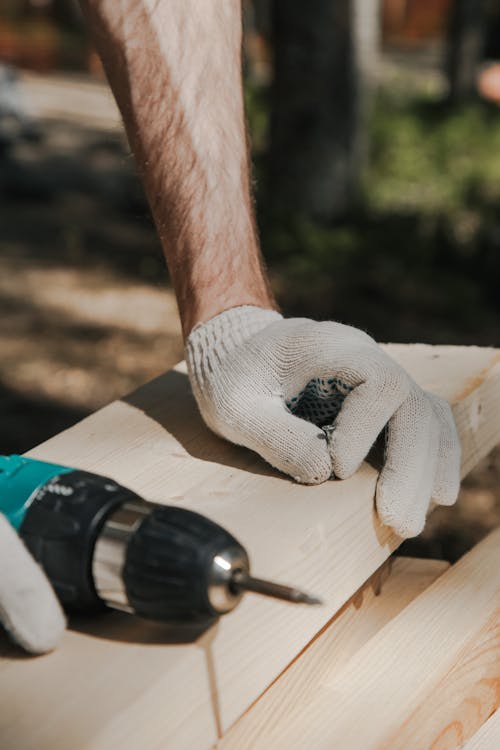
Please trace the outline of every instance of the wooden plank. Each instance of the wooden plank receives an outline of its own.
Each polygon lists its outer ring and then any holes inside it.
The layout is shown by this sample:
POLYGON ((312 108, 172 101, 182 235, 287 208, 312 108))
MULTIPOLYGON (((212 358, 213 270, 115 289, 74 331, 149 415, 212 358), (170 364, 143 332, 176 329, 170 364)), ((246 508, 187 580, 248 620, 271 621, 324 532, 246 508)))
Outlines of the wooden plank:
POLYGON ((500 704, 500 606, 497 609, 476 636, 470 640, 458 655, 456 661, 408 719, 406 723, 387 746, 396 750, 405 750, 416 740, 419 747, 434 748, 441 750, 456 750, 462 746, 465 740, 472 736, 500 704))
POLYGON ((223 750, 247 750, 253 747, 256 740, 267 737, 278 723, 287 722, 289 716, 304 710, 307 704, 315 694, 315 688, 335 670, 339 669, 349 661, 353 654, 442 574, 450 565, 444 561, 407 558, 399 557, 390 561, 377 571, 335 616, 305 650, 264 694, 225 735, 217 747, 223 750))
POLYGON ((61 647, 51 655, 34 659, 20 656, 5 647, 0 668, 0 747, 4 750, 36 750, 43 748, 80 750, 143 747, 152 750, 174 747, 188 750, 211 745, 217 736, 210 696, 211 691, 205 646, 164 646, 160 628, 115 612, 107 618, 74 624, 75 629, 66 633, 61 647), (186 703, 188 693, 192 699, 186 703))
POLYGON ((252 748, 295 749, 304 748, 348 750, 407 750, 411 747, 421 750, 454 750, 459 748, 500 704, 500 527, 467 554, 390 622, 351 658, 348 664, 316 684, 314 697, 302 710, 275 724, 270 733, 254 742, 252 748))
POLYGON ((467 743, 463 746, 463 750, 499 750, 500 746, 500 710, 497 710, 467 743))
MULTIPOLYGON (((377 473, 366 463, 352 479, 305 488, 278 474, 252 453, 222 441, 210 433, 199 418, 182 364, 128 397, 114 403, 32 451, 28 455, 109 475, 153 501, 184 504, 209 516, 229 529, 249 549, 255 573, 294 583, 325 597, 324 607, 305 608, 248 596, 234 613, 222 619, 204 641, 207 646, 168 646, 144 670, 144 682, 150 668, 151 694, 163 697, 163 709, 154 714, 156 736, 175 737, 168 747, 210 747, 220 730, 225 731, 285 668, 372 573, 384 562, 400 540, 378 522, 372 506, 377 473), (205 707, 193 722, 191 706, 205 707), (178 679, 185 672, 189 679, 178 679)), ((112 747, 113 727, 119 724, 125 738, 119 747, 135 747, 128 738, 143 721, 142 702, 129 672, 130 644, 115 642, 106 653, 99 650, 100 636, 70 633, 58 654, 27 663, 5 659, 0 668, 0 698, 37 707, 38 717, 51 716, 51 732, 37 739, 36 748, 53 748, 59 720, 53 713, 54 706, 65 704, 64 722, 81 726, 79 695, 87 694, 81 682, 74 686, 74 699, 67 703, 68 674, 78 675, 80 668, 93 660, 100 666, 92 694, 102 707, 109 701, 113 711, 97 711, 85 735, 84 748, 101 748, 101 737, 110 737, 106 747, 112 747), (111 701, 109 696, 117 683, 121 687, 111 701), (51 691, 39 690, 42 684, 51 684, 51 691)), ((464 444, 464 466, 486 454, 498 439, 500 378, 499 351, 494 349, 396 346, 387 348, 424 387, 430 387, 454 403, 464 444)), ((18 709, 9 725, 12 736, 29 737, 28 717, 18 709)))

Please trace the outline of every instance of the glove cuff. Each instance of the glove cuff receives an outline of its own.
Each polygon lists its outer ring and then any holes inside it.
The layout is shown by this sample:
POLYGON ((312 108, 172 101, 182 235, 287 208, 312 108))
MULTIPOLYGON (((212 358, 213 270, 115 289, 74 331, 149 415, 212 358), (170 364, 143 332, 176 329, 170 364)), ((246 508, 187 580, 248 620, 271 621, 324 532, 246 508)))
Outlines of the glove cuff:
POLYGON ((185 356, 190 372, 199 371, 210 359, 214 352, 227 353, 231 351, 255 334, 275 321, 282 319, 282 315, 274 310, 245 305, 229 309, 217 315, 208 321, 195 326, 186 340, 185 349, 185 356))

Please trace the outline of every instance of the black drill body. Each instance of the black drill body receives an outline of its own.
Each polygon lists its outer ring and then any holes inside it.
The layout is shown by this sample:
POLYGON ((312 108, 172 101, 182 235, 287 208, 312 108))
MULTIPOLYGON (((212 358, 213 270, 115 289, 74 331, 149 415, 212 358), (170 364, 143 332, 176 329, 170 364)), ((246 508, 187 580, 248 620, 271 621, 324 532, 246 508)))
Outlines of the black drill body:
POLYGON ((239 569, 248 572, 248 559, 241 545, 224 529, 201 515, 180 507, 148 504, 135 493, 106 478, 76 469, 64 474, 37 489, 20 527, 20 534, 32 554, 44 569, 63 605, 71 610, 96 610, 106 605, 128 611, 147 618, 176 624, 207 625, 238 602, 241 593, 229 589, 225 608, 210 594, 218 582, 214 578, 214 560, 228 549, 238 553, 241 564, 239 569), (122 582, 120 599, 113 590, 106 591, 106 578, 115 569, 122 582), (115 560, 106 558, 96 565, 96 555, 105 535, 112 559, 114 547, 119 546, 115 560), (129 527, 120 529, 120 515, 135 515, 129 527))
POLYGON ((91 611, 107 606, 171 624, 203 628, 236 606, 245 590, 297 603, 315 604, 319 601, 299 590, 250 576, 248 555, 240 543, 219 525, 199 514, 179 506, 164 506, 146 502, 134 492, 105 477, 24 456, 0 456, 0 510, 19 533, 29 550, 45 571, 63 605, 70 610, 91 611))

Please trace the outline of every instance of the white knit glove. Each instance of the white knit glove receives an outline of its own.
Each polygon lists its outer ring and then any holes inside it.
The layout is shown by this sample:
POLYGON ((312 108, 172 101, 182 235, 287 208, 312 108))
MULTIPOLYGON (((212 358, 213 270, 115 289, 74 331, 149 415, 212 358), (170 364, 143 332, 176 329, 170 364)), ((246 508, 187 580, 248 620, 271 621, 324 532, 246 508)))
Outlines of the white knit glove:
POLYGON ((459 488, 460 446, 450 407, 445 401, 425 391, 365 333, 357 329, 334 322, 317 322, 306 319, 285 319, 277 312, 250 306, 231 309, 194 328, 186 342, 186 359, 192 388, 204 421, 218 435, 255 451, 273 466, 305 484, 321 483, 333 476, 344 480, 357 470, 382 430, 388 423, 385 463, 377 485, 376 503, 380 519, 402 537, 415 536, 422 531, 431 499, 442 506, 455 503, 459 488), (332 425, 327 435, 321 427, 332 425))
POLYGON ((60 605, 48 580, 4 515, 0 512, 0 622, 20 646, 29 652, 39 654, 47 652, 55 648, 60 639, 65 628, 65 619, 60 605))

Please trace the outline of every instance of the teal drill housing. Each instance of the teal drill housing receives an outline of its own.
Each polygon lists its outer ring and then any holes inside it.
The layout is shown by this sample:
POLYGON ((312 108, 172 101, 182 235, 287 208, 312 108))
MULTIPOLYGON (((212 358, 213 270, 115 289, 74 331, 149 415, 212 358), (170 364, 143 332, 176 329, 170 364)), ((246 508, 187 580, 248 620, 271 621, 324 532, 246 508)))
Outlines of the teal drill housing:
POLYGON ((44 462, 17 455, 0 456, 0 511, 4 514, 15 529, 19 530, 28 509, 38 489, 44 485, 54 480, 59 476, 73 471, 73 469, 58 465, 44 462))

